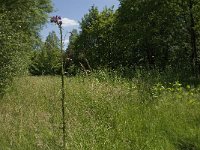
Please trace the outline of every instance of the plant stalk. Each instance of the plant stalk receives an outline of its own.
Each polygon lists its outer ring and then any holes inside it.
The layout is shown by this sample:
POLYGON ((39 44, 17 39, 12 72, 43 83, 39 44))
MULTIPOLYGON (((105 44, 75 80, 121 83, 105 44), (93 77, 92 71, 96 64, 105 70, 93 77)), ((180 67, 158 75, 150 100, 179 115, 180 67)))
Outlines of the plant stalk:
POLYGON ((60 47, 61 51, 61 80, 62 84, 61 87, 62 85, 61 91, 62 89, 61 93, 62 91, 61 103, 62 101, 62 123, 63 139, 63 149, 65 150, 66 144, 66 139, 65 141, 66 137, 65 139, 66 132, 65 119, 65 94, 64 79, 64 67, 63 52, 63 40, 62 29, 61 25, 59 25, 61 42, 60 45, 61 43, 61 49, 60 47))

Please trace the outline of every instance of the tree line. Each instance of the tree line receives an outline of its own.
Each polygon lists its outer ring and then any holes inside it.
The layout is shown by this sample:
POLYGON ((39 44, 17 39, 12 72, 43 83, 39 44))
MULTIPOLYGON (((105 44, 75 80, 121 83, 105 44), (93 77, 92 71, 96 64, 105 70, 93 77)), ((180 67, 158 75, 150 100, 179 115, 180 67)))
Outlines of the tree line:
MULTIPOLYGON (((92 6, 87 14, 85 14, 80 22, 80 31, 73 30, 69 40, 69 44, 63 57, 65 57, 65 71, 72 74, 76 74, 77 70, 83 69, 84 70, 98 69, 105 68, 110 70, 121 69, 128 69, 129 71, 133 71, 137 69, 165 71, 170 71, 176 73, 180 73, 189 76, 199 76, 200 72, 200 64, 199 55, 200 41, 199 37, 200 29, 200 16, 198 12, 200 6, 200 2, 197 0, 147 0, 143 1, 137 0, 120 0, 120 4, 118 9, 114 11, 114 8, 105 8, 100 12, 97 7, 92 6)), ((44 65, 43 70, 39 68, 40 74, 45 71, 47 74, 57 74, 53 70, 49 73, 48 68, 51 66, 53 68, 59 66, 58 63, 51 64, 49 59, 50 66, 46 65, 45 66, 46 56, 43 55, 44 60, 39 61, 44 61, 37 69, 44 65)), ((47 48, 46 51, 51 51, 51 48, 47 48)), ((48 38, 45 43, 49 43, 48 38)), ((34 75, 39 73, 33 72, 34 75)), ((55 53, 49 53, 53 55, 55 53)))
POLYGON ((0 91, 2 92, 15 75, 26 72, 29 68, 29 72, 34 75, 53 75, 60 74, 61 62, 60 64, 61 57, 64 57, 65 71, 66 73, 75 75, 80 70, 93 70, 105 68, 111 70, 123 70, 128 69, 128 72, 134 71, 138 69, 149 70, 157 70, 161 72, 165 72, 170 71, 174 73, 180 73, 189 76, 199 77, 200 73, 200 35, 200 1, 198 0, 133 0, 119 0, 120 4, 116 10, 113 8, 104 8, 101 12, 97 7, 93 6, 89 9, 88 13, 84 15, 80 23, 80 30, 73 30, 69 40, 69 44, 64 54, 60 54, 59 47, 60 49, 59 40, 55 32, 50 32, 45 42, 41 42, 39 32, 41 28, 47 21, 48 15, 53 9, 52 5, 50 0, 37 0, 33 1, 29 0, 0 0, 1 5, 0 8, 0 70, 0 91))
POLYGON ((93 6, 86 15, 85 14, 80 23, 80 27, 81 31, 77 34, 72 35, 67 51, 66 51, 68 59, 73 61, 70 63, 80 67, 80 63, 87 67, 88 63, 92 69, 105 68, 111 69, 124 68, 129 68, 133 70, 140 68, 147 70, 155 69, 161 71, 171 70, 172 71, 179 72, 193 76, 198 76, 200 72, 200 64, 199 55, 200 41, 199 37, 200 29, 200 15, 199 11, 200 7, 200 0, 143 0, 145 1, 137 0, 120 0, 120 5, 117 10, 113 10, 113 8, 106 8, 102 11, 99 11, 98 8, 93 6))

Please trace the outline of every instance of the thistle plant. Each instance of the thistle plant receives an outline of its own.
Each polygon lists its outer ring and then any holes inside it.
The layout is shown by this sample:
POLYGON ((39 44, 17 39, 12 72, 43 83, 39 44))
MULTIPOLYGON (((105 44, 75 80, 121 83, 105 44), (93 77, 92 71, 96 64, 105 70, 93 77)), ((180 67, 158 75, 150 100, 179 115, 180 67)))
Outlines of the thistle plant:
POLYGON ((61 83, 62 81, 61 89, 62 95, 61 100, 62 104, 61 108, 62 106, 62 123, 63 139, 63 149, 65 149, 66 143, 65 137, 66 133, 65 118, 65 105, 64 107, 65 99, 65 95, 64 80, 64 66, 63 51, 63 41, 62 26, 62 20, 60 16, 53 16, 52 18, 51 16, 50 22, 52 23, 56 23, 54 24, 58 25, 60 33, 60 40, 61 38, 60 43, 61 59, 61 83))

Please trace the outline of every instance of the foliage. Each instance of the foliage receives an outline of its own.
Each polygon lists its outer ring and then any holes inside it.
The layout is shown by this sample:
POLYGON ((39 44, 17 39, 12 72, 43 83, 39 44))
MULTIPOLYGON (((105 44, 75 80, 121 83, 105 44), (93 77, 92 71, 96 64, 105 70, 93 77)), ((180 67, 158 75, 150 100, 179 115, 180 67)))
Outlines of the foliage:
POLYGON ((75 43, 77 39, 78 35, 78 33, 77 29, 73 29, 71 33, 70 31, 69 42, 69 43, 65 53, 65 59, 66 57, 65 64, 65 69, 68 75, 76 75, 77 71, 78 73, 75 63, 77 59, 75 56, 75 52, 74 51, 75 47, 75 43))
POLYGON ((110 60, 110 55, 112 48, 111 46, 112 42, 111 40, 112 36, 113 21, 115 17, 114 18, 114 13, 113 9, 110 9, 106 8, 101 12, 98 11, 97 7, 92 6, 88 14, 84 15, 80 24, 81 31, 78 35, 74 42, 71 42, 69 45, 70 50, 67 52, 71 54, 70 58, 74 58, 73 59, 74 64, 80 66, 80 62, 85 68, 91 69, 89 68, 96 68, 109 65, 111 58, 110 60))
POLYGON ((10 0, 8 1, 4 0, 0 0, 0 23, 1 21, 0 28, 0 70, 0 94, 2 94, 6 87, 12 80, 15 75, 25 72, 29 63, 29 56, 30 52, 36 44, 38 39, 38 33, 41 28, 42 24, 46 23, 47 14, 52 11, 51 0, 38 0, 34 1, 30 0, 10 0))
POLYGON ((31 65, 29 69, 31 74, 34 75, 52 75, 59 74, 61 69, 61 53, 59 47, 59 43, 60 41, 55 32, 53 31, 54 32, 50 32, 46 39, 46 40, 42 46, 38 49, 33 52, 32 61, 31 65))
MULTIPOLYGON (((191 59, 194 59, 192 55, 192 51, 191 40, 192 36, 191 31, 194 27, 191 27, 191 17, 189 5, 189 1, 164 0, 162 1, 153 0, 149 1, 142 1, 120 0, 121 5, 118 11, 118 22, 117 24, 118 28, 119 34, 119 46, 124 47, 124 53, 125 58, 130 57, 128 64, 132 63, 134 66, 140 65, 146 68, 166 69, 166 67, 170 67, 175 70, 179 70, 179 69, 191 72, 192 68, 191 69, 192 64, 191 59)), ((195 6, 197 4, 193 1, 195 6)))
POLYGON ((75 65, 80 66, 80 63, 87 68, 89 64, 92 69, 103 68, 115 69, 122 68, 128 68, 134 70, 141 68, 148 70, 156 69, 160 71, 171 70, 177 73, 178 72, 183 75, 198 76, 200 71, 199 52, 199 23, 200 17, 198 11, 200 4, 198 0, 161 0, 163 1, 157 0, 143 1, 137 0, 120 0, 120 7, 115 11, 111 8, 105 8, 101 13, 98 8, 93 6, 89 11, 82 19, 80 23, 81 31, 74 42, 69 45, 70 49, 69 53, 73 54, 73 60, 75 65))

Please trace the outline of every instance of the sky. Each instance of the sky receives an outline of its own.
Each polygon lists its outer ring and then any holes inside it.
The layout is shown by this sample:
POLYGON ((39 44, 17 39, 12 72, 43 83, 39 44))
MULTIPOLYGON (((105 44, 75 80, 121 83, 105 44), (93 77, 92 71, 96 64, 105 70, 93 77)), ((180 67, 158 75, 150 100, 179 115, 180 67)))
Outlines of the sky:
MULTIPOLYGON (((73 29, 79 29, 79 23, 78 23, 84 15, 84 14, 88 13, 88 11, 93 5, 99 7, 97 8, 101 11, 105 6, 110 7, 115 6, 114 9, 118 8, 119 4, 118 0, 52 0, 54 7, 54 12, 49 15, 50 16, 48 17, 57 15, 62 17, 63 25, 62 24, 64 32, 63 34, 64 36, 64 41, 65 47, 68 43, 69 39, 69 32, 73 29)), ((47 23, 41 32, 41 36, 43 40, 44 41, 49 32, 54 31, 58 34, 59 32, 58 28, 55 24, 47 23)))

